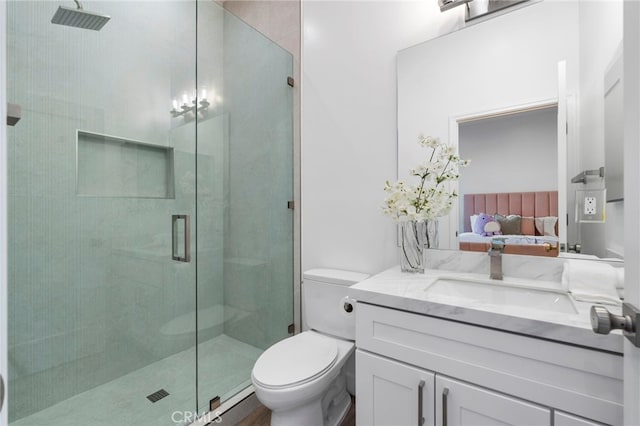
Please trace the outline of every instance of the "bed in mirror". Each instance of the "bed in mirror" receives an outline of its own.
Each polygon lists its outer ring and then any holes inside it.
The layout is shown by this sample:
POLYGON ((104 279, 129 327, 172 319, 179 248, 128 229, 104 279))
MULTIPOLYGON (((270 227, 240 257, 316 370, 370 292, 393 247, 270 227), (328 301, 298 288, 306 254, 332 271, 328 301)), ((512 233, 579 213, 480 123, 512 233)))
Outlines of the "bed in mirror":
POLYGON ((456 189, 459 195, 451 214, 439 220, 440 248, 485 251, 491 237, 473 228, 478 215, 485 215, 499 222, 502 236, 513 245, 522 245, 524 254, 615 260, 624 258, 622 157, 622 68, 621 59, 622 31, 622 1, 567 1, 547 0, 530 4, 517 10, 403 50, 398 53, 398 178, 403 179, 420 152, 416 139, 421 133, 436 136, 456 147, 461 157, 472 162, 460 174, 456 189))

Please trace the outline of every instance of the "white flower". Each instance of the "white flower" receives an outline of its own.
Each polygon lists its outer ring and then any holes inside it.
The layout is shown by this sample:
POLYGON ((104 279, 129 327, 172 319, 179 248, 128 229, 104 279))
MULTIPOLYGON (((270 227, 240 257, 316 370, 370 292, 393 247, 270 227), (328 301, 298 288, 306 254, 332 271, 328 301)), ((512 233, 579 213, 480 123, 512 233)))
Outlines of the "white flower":
POLYGON ((436 148, 440 143, 440 142, 439 138, 430 136, 424 137, 426 136, 420 135, 419 138, 419 142, 421 146, 426 147, 436 148))
POLYGON ((382 208, 383 212, 396 220, 402 221, 407 220, 423 221, 447 215, 453 206, 453 202, 457 195, 455 191, 449 192, 443 186, 448 181, 453 181, 459 179, 459 167, 465 167, 469 164, 469 160, 462 160, 457 156, 455 147, 441 143, 439 138, 435 137, 420 135, 418 141, 421 146, 431 150, 424 161, 414 168, 410 169, 410 175, 419 177, 419 184, 413 185, 400 181, 391 184, 387 180, 384 190, 388 195, 382 208))

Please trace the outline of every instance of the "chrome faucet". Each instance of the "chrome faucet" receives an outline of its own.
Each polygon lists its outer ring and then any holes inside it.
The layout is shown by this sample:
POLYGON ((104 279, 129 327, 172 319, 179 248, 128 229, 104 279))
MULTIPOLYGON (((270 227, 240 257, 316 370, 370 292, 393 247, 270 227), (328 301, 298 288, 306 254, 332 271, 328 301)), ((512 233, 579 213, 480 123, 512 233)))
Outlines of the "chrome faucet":
POLYGON ((503 239, 495 238, 491 240, 491 245, 489 249, 488 254, 490 258, 490 279, 501 280, 503 279, 502 264, 502 256, 505 246, 505 240, 503 239))

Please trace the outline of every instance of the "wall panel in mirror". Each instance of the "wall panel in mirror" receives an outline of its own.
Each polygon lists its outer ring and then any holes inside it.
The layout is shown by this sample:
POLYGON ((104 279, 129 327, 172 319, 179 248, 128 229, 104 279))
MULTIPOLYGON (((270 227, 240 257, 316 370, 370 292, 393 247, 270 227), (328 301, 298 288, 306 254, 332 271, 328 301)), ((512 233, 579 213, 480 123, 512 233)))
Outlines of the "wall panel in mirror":
POLYGON ((605 156, 605 175, 607 191, 607 202, 613 202, 622 201, 624 197, 624 176, 623 161, 624 157, 623 120, 623 98, 622 75, 622 60, 621 51, 615 57, 614 61, 605 73, 604 80, 604 134, 605 156))

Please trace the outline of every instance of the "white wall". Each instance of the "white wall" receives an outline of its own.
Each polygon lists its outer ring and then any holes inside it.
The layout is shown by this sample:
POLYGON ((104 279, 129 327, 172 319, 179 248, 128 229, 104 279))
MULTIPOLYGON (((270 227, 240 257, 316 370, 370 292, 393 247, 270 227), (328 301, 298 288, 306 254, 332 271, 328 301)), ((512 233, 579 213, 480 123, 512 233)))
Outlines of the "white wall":
MULTIPOLYGON (((463 27, 463 7, 440 13, 436 1, 373 1, 369 2, 345 1, 336 2, 309 0, 303 2, 303 93, 302 130, 303 270, 315 267, 339 267, 373 273, 396 263, 395 229, 391 221, 380 213, 384 181, 396 179, 396 52, 463 27)), ((464 52, 493 60, 492 72, 513 83, 517 74, 526 83, 519 86, 527 92, 514 98, 504 98, 502 103, 488 103, 489 96, 480 96, 481 103, 464 107, 459 103, 469 98, 469 91, 457 90, 466 82, 475 82, 474 93, 486 94, 485 80, 475 74, 477 63, 471 61, 461 66, 461 56, 442 51, 424 66, 432 77, 434 67, 450 60, 454 62, 443 79, 432 80, 439 85, 444 81, 454 81, 453 90, 444 101, 458 106, 458 115, 556 96, 557 71, 555 67, 544 74, 530 74, 536 61, 531 63, 531 50, 522 49, 521 59, 513 58, 501 67, 495 65, 500 59, 498 44, 492 48, 476 43, 464 43, 464 52), (525 74, 513 73, 515 65, 525 66, 525 74)), ((481 31, 489 24, 493 29, 500 19, 509 18, 514 25, 500 41, 505 45, 513 41, 513 31, 518 29, 517 14, 529 15, 523 22, 535 24, 534 36, 544 38, 550 47, 546 57, 556 61, 568 57, 569 93, 576 93, 578 77, 585 65, 577 61, 577 3, 546 0, 447 36, 457 37, 471 29, 481 31), (560 13, 534 13, 548 7, 551 2, 576 17, 568 19, 560 13), (569 44, 574 46, 573 54, 553 55, 569 44), (558 35, 549 30, 553 23, 561 24, 558 35)), ((407 130, 405 139, 411 145, 420 131, 445 137, 449 127, 433 126, 425 121, 407 130)), ((419 100, 424 108, 418 118, 430 118, 448 106, 430 96, 422 96, 419 100)), ((581 35, 591 30, 595 39, 598 32, 611 30, 595 23, 583 27, 581 35)), ((400 161, 402 174, 415 157, 415 153, 408 153, 400 161)), ((584 49, 589 50, 590 43, 582 43, 584 49)), ((500 90, 507 91, 512 89, 504 85, 500 90)))
MULTIPOLYGON (((625 262, 625 302, 640 306, 640 254, 639 250, 640 228, 637 213, 640 209, 640 170, 637 166, 640 162, 640 82, 640 26, 640 2, 624 2, 624 57, 623 74, 629 78, 625 85, 624 109, 625 157, 625 180, 627 184, 624 189, 627 211, 625 215, 625 236, 624 243, 626 256, 629 261, 625 262)), ((640 394, 640 352, 629 341, 624 342, 624 369, 625 373, 624 388, 624 423, 630 425, 640 424, 640 406, 637 402, 640 394)))
POLYGON ((491 192, 511 192, 557 190, 557 108, 535 111, 467 123, 460 125, 459 134, 459 151, 462 158, 474 159, 467 168, 462 169, 459 183, 460 194, 491 192))
MULTIPOLYGON (((580 86, 579 109, 580 159, 579 170, 596 169, 604 165, 604 77, 605 71, 612 61, 622 39, 622 0, 612 0, 610 1, 580 1, 580 86)), ((607 204, 607 224, 579 224, 579 238, 584 252, 601 256, 612 256, 607 250, 607 246, 623 252, 624 219, 623 205, 607 204)), ((587 185, 574 185, 573 189, 601 188, 603 184, 599 179, 591 179, 587 185)))
POLYGON ((394 223, 381 213, 384 180, 394 180, 397 174, 396 139, 396 51, 459 27, 464 11, 461 7, 441 14, 435 1, 332 2, 328 1, 305 1, 303 5, 302 154, 302 236, 303 270, 316 267, 331 267, 374 273, 397 263, 396 235, 394 223))

